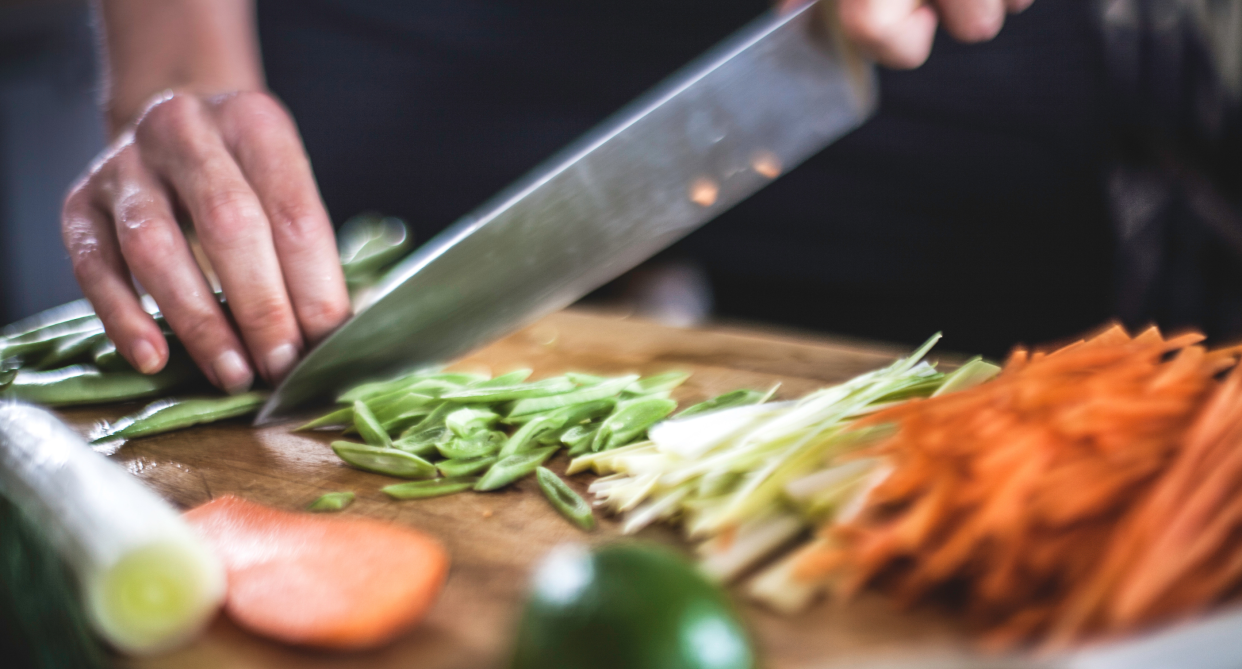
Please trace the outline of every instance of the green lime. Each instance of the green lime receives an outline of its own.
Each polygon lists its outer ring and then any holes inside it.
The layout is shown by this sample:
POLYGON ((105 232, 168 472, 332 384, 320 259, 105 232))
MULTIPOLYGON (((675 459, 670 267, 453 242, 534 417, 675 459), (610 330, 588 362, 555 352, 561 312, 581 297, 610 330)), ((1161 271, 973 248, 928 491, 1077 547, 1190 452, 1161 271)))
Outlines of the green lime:
POLYGON ((756 660, 745 630, 726 594, 676 553, 663 548, 638 544, 617 544, 592 551, 578 545, 559 547, 539 566, 519 629, 512 665, 513 669, 753 669, 756 660))

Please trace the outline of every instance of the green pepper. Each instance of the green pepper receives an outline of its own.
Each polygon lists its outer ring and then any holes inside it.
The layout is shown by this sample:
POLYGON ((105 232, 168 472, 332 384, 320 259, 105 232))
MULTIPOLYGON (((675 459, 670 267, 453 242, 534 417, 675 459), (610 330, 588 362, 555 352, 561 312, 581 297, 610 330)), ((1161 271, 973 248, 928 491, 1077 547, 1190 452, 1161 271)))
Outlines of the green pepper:
POLYGON ((675 418, 683 418, 705 412, 756 404, 762 402, 770 393, 746 389, 742 389, 722 394, 700 403, 691 406, 676 414, 675 418))
POLYGON ((483 404, 543 397, 566 393, 575 389, 575 385, 565 377, 558 377, 530 383, 521 383, 504 386, 476 386, 443 394, 442 399, 463 403, 467 402, 483 404))
POLYGON ((444 424, 458 437, 465 437, 482 430, 487 430, 499 420, 499 415, 491 410, 481 406, 464 406, 446 415, 444 424))
POLYGON ((456 477, 474 475, 487 469, 500 459, 494 455, 488 455, 479 457, 460 459, 449 459, 436 463, 441 474, 446 477, 456 477))
POLYGON ((365 403, 360 400, 356 400, 353 407, 354 417, 354 425, 359 434, 368 445, 384 448, 391 448, 393 443, 391 438, 379 423, 375 416, 365 403))
POLYGON ((550 470, 544 467, 537 467, 536 472, 536 479, 539 487, 550 504, 563 516, 585 531, 589 531, 595 527, 595 519, 589 505, 560 478, 550 470))
POLYGON ((331 492, 323 495, 312 502, 306 507, 308 511, 317 512, 332 512, 342 510, 350 505, 355 499, 355 493, 351 492, 331 492))
POLYGON ((527 451, 502 458, 490 467, 486 473, 475 486, 475 490, 482 491, 494 490, 514 482, 530 474, 559 449, 555 446, 550 446, 527 451))
POLYGON ((392 448, 380 448, 351 442, 335 441, 331 446, 336 455, 349 464, 364 470, 402 478, 417 479, 434 477, 437 472, 436 467, 422 458, 406 452, 392 448))
POLYGON ((162 371, 152 375, 144 375, 135 371, 102 373, 92 365, 80 365, 41 372, 22 370, 5 390, 0 393, 0 397, 18 399, 46 406, 63 406, 117 402, 145 398, 166 393, 201 377, 190 360, 174 356, 162 371))
POLYGON ((91 441, 95 443, 115 438, 125 439, 164 433, 196 425, 243 416, 257 412, 268 397, 268 393, 253 391, 235 396, 178 400, 174 399, 162 400, 149 405, 139 413, 119 419, 111 424, 104 423, 91 434, 91 441))
POLYGON ((396 499, 419 499, 435 497, 458 493, 471 489, 478 481, 478 477, 458 477, 454 478, 444 478, 389 485, 381 488, 382 492, 396 499))
POLYGON ((505 434, 499 431, 479 430, 464 437, 457 437, 443 440, 437 443, 437 449, 442 456, 449 459, 462 459, 479 457, 496 454, 505 442, 505 434))
POLYGON ((604 420, 594 438, 591 447, 593 451, 607 450, 627 444, 656 423, 668 416, 676 407, 676 402, 670 399, 656 398, 643 398, 620 403, 614 413, 604 420))
POLYGON ((511 417, 546 411, 580 403, 604 399, 616 396, 639 377, 635 374, 603 382, 566 393, 544 397, 516 401, 507 415, 511 417))

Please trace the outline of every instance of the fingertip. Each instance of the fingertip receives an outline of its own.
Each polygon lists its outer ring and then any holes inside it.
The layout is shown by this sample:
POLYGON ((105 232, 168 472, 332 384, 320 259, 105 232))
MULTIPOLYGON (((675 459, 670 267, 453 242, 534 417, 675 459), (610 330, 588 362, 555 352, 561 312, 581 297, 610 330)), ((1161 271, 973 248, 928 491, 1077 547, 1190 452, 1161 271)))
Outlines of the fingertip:
POLYGON ((283 379, 296 364, 300 356, 298 348, 289 342, 275 347, 268 352, 264 358, 267 379, 274 384, 283 379))
POLYGON ((130 362, 137 370, 144 374, 153 374, 163 369, 166 363, 166 355, 162 354, 150 341, 144 338, 140 338, 130 347, 130 362))
POLYGON ((240 353, 234 350, 227 350, 217 356, 212 365, 212 369, 222 390, 231 395, 235 395, 248 391, 254 383, 254 375, 250 367, 240 353))

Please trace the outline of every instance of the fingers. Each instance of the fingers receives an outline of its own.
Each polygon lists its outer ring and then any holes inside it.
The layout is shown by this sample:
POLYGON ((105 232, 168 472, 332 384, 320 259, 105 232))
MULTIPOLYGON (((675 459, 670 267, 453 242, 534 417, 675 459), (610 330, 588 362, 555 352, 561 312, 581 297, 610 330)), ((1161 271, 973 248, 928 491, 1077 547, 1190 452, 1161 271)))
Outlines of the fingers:
POLYGON ((331 222, 319 196, 309 162, 292 120, 279 103, 269 96, 259 93, 239 93, 215 101, 213 109, 224 140, 259 199, 268 219, 285 284, 303 335, 312 342, 321 339, 342 323, 350 314, 350 305, 331 222))
MULTIPOLYGON (((204 251, 216 271, 239 330, 262 376, 274 384, 295 365, 304 344, 285 286, 269 223, 263 208, 216 129, 202 103, 190 96, 176 95, 153 107, 137 125, 136 140, 145 162, 171 186, 190 215, 204 251)), ((237 359, 216 361, 224 367, 240 368, 237 359)))
POLYGON ((850 39, 878 62, 893 68, 906 69, 917 67, 925 61, 930 53, 937 24, 937 14, 932 7, 921 0, 839 0, 838 11, 842 28, 850 39))
POLYGON ((988 41, 999 33, 1007 12, 1019 12, 1030 6, 1033 0, 934 0, 859 0, 838 0, 838 15, 842 27, 849 38, 878 62, 893 68, 906 69, 917 67, 925 62, 930 53, 938 23, 953 37, 964 42, 988 41))
POLYGON ((108 336, 116 343, 118 352, 136 369, 148 375, 159 371, 167 363, 168 349, 164 335, 151 316, 143 309, 131 280, 128 266, 122 256, 113 232, 111 218, 95 205, 91 182, 88 178, 74 187, 67 198, 62 213, 62 236, 71 259, 75 275, 85 294, 103 323, 108 336))
POLYGON ((110 163, 102 191, 104 201, 110 205, 117 243, 133 274, 155 300, 168 323, 179 336, 191 356, 214 384, 230 393, 244 392, 252 385, 254 378, 240 341, 232 329, 220 304, 195 262, 190 248, 176 221, 172 205, 161 183, 146 167, 135 149, 121 153, 110 163))
POLYGON ((943 24, 947 32, 958 40, 970 43, 990 40, 998 34, 1003 24, 1006 11, 1005 0, 937 0, 937 6, 943 24))

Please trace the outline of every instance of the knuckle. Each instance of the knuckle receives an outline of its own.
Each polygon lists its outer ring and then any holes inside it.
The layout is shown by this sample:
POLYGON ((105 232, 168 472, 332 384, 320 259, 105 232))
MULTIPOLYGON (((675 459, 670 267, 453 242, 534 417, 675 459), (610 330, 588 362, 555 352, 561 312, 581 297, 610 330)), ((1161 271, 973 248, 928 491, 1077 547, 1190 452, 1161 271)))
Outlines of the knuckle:
POLYGON ((272 205, 269 218, 274 230, 284 237, 296 242, 311 240, 328 229, 328 223, 326 217, 319 208, 309 203, 302 201, 293 200, 276 203, 272 205))
POLYGON ((133 264, 142 267, 150 267, 163 265, 171 258, 176 257, 181 236, 175 226, 167 225, 165 220, 148 216, 128 218, 117 226, 119 243, 122 254, 133 264))
POLYGON ((248 231, 264 216, 257 202, 250 194, 238 189, 217 189, 206 194, 203 199, 202 210, 205 220, 196 222, 202 232, 217 244, 228 245, 243 239, 248 231))
POLYGON ((313 340, 317 339, 341 323, 349 317, 351 309, 347 300, 313 299, 303 304, 298 304, 298 315, 309 338, 313 340))
POLYGON ((201 117, 201 109, 198 101, 190 95, 179 94, 170 96, 154 103, 138 120, 135 131, 136 139, 141 143, 153 141, 167 141, 171 139, 186 137, 199 122, 201 117))
POLYGON ((890 27, 884 17, 877 9, 875 3, 867 2, 843 2, 840 6, 840 25, 847 35, 855 42, 868 46, 874 46, 884 43, 890 27))
POLYGON ((200 347, 216 338, 220 328, 224 327, 221 317, 209 308, 199 305, 188 305, 182 307, 176 315, 168 315, 170 321, 175 320, 172 324, 174 330, 187 345, 194 347, 200 347))

